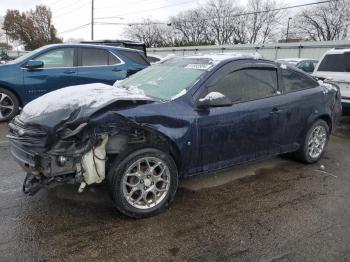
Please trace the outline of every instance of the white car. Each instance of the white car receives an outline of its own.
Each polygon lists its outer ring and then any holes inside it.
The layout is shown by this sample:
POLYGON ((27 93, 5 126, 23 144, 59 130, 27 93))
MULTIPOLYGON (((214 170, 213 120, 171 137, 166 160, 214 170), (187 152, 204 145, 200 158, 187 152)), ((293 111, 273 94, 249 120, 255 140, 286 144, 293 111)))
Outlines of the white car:
POLYGON ((322 80, 327 80, 333 82, 339 86, 342 98, 343 113, 350 113, 350 49, 333 49, 326 52, 315 69, 313 76, 314 76, 322 80))

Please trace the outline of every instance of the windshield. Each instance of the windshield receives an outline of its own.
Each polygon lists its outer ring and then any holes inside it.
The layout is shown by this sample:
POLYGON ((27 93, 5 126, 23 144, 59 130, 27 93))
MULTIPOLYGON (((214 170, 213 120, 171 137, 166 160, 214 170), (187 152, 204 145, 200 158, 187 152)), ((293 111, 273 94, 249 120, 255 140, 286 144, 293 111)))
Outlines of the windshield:
POLYGON ((160 99, 161 100, 169 100, 174 99, 186 93, 186 89, 193 86, 211 65, 203 62, 199 63, 198 59, 194 61, 190 59, 181 59, 181 61, 174 62, 174 61, 165 62, 160 64, 153 65, 135 74, 124 80, 115 82, 115 86, 129 89, 130 88, 136 88, 141 90, 148 96, 160 99))
POLYGON ((37 49, 33 51, 27 53, 13 60, 8 62, 8 64, 22 63, 24 61, 31 56, 36 54, 46 48, 46 46, 44 46, 42 47, 37 49))

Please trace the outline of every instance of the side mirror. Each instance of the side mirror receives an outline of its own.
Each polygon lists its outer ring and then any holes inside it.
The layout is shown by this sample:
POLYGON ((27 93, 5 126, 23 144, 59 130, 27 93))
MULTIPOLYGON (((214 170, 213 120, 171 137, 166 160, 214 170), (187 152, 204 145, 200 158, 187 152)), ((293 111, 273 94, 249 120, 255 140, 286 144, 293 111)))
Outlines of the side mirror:
POLYGON ((44 66, 44 62, 42 61, 34 60, 30 60, 26 63, 25 68, 30 69, 34 69, 43 68, 44 66))
POLYGON ((202 109, 206 109, 210 107, 215 107, 230 106, 232 105, 232 101, 227 97, 221 93, 217 92, 209 92, 205 97, 198 100, 197 104, 197 108, 202 109))

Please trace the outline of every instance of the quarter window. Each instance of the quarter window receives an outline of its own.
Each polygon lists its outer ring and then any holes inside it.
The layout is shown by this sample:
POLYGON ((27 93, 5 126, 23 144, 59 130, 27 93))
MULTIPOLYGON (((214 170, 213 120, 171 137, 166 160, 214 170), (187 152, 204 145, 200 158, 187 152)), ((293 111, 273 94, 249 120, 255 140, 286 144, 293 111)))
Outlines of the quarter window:
POLYGON ((275 69, 266 69, 248 68, 246 69, 239 70, 230 73, 223 78, 218 81, 214 84, 208 87, 208 92, 219 92, 230 98, 232 102, 241 102, 259 99, 272 96, 276 94, 277 88, 277 73, 275 69))
POLYGON ((48 52, 36 58, 35 60, 42 61, 43 61, 44 65, 44 68, 48 68, 67 67, 73 67, 74 61, 74 48, 63 48, 59 49, 56 49, 48 52))
POLYGON ((317 82, 307 77, 300 73, 293 70, 287 69, 282 69, 282 77, 284 84, 285 92, 287 93, 306 89, 315 87, 318 85, 317 82))

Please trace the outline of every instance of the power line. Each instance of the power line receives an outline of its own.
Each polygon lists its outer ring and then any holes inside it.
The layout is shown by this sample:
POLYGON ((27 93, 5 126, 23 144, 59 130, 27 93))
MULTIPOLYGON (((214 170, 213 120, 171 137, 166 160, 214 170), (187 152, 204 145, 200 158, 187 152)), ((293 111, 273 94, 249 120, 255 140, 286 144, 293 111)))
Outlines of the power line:
MULTIPOLYGON (((126 3, 128 4, 128 8, 129 6, 129 4, 133 4, 142 3, 148 4, 149 2, 149 0, 141 0, 137 1, 134 1, 126 3)), ((96 8, 95 9, 97 10, 111 8, 115 7, 119 7, 117 3, 116 5, 104 6, 96 8)), ((158 1, 160 0, 156 0, 158 1)), ((120 3, 119 4, 120 6, 120 3)))
POLYGON ((78 6, 75 8, 69 11, 62 13, 58 15, 55 15, 54 18, 58 18, 64 16, 73 12, 91 3, 89 2, 87 2, 82 5, 78 6))
MULTIPOLYGON (((339 1, 337 0, 326 0, 328 1, 323 1, 304 4, 291 6, 284 7, 268 10, 259 11, 242 13, 237 14, 230 16, 226 16, 220 18, 228 18, 255 14, 285 10, 294 8, 298 8, 308 6, 322 4, 331 2, 335 1, 339 1)), ((96 22, 96 24, 101 25, 126 25, 130 26, 133 25, 142 25, 145 24, 141 22, 137 23, 127 23, 107 22, 96 22)), ((88 23, 88 24, 83 25, 70 29, 69 29, 58 33, 60 34, 64 33, 78 30, 90 25, 92 23, 88 23)), ((148 24, 170 24, 167 22, 151 22, 148 24)), ((182 20, 182 22, 191 22, 194 20, 182 20)), ((211 20, 208 18, 204 18, 206 19, 202 19, 202 21, 211 20)), ((108 17, 111 18, 121 18, 119 17, 108 17)))
POLYGON ((54 11, 56 12, 60 12, 65 9, 68 8, 70 8, 76 6, 76 4, 81 4, 81 2, 79 1, 72 4, 71 2, 69 5, 62 6, 64 7, 59 7, 59 8, 54 11))
MULTIPOLYGON (((228 16, 220 17, 223 18, 229 18, 242 16, 256 14, 263 13, 272 12, 297 8, 314 5, 322 4, 331 2, 335 1, 339 1, 337 0, 325 0, 327 1, 323 1, 310 3, 298 5, 284 7, 268 10, 257 11, 251 12, 241 13, 228 16)), ((174 5, 167 5, 169 6, 165 6, 157 8, 145 10, 138 12, 137 12, 122 14, 120 16, 132 15, 133 14, 145 12, 155 10, 172 6, 176 6, 174 5)), ((106 19, 117 18, 115 17, 100 17, 98 18, 95 19, 106 19)), ((203 21, 209 20, 212 18, 206 18, 204 19, 200 19, 203 21)), ((181 20, 184 22, 190 22, 194 20, 192 20, 181 20)), ((177 4, 175 5, 179 5, 187 3, 189 2, 182 2, 184 3, 177 4)))
POLYGON ((88 23, 83 25, 82 25, 69 29, 59 32, 57 33, 60 34, 61 34, 74 31, 84 28, 90 25, 92 23, 88 23))
POLYGON ((49 5, 54 5, 60 2, 65 1, 63 0, 58 0, 54 2, 49 5))
MULTIPOLYGON (((141 13, 145 12, 150 11, 166 8, 176 6, 192 3, 194 2, 193 0, 192 1, 188 1, 176 4, 169 5, 156 8, 148 9, 136 12, 122 14, 119 16, 125 16, 141 13)), ((115 18, 117 17, 98 17, 95 19, 108 19, 115 18)))

